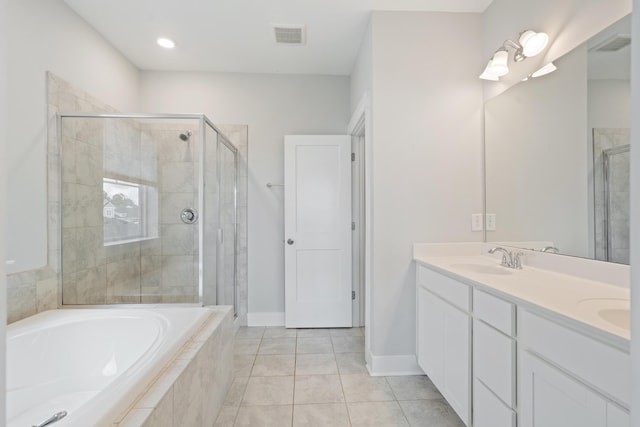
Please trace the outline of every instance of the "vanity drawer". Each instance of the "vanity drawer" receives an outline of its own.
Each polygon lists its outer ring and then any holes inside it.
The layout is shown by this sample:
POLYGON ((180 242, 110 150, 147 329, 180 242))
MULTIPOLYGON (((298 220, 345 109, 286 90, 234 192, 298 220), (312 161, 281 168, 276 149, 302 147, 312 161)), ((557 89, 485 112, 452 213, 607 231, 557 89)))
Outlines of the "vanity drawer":
POLYGON ((467 312, 471 310, 471 287, 448 277, 442 274, 437 273, 418 264, 417 269, 417 280, 419 285, 422 286, 457 307, 467 312))
POLYGON ((481 320, 510 336, 515 337, 516 333, 515 322, 515 316, 516 308, 515 304, 508 302, 480 290, 474 289, 473 306, 474 317, 481 320))
POLYGON ((515 407, 516 385, 515 367, 516 363, 516 345, 514 340, 481 321, 476 319, 473 323, 473 370, 475 378, 479 380, 506 404, 511 408, 515 407))
POLYGON ((619 349, 606 344, 540 316, 524 310, 518 310, 518 321, 519 349, 528 350, 551 362, 569 374, 600 391, 612 397, 624 406, 628 407, 631 395, 631 365, 630 354, 619 349))
POLYGON ((516 427, 516 414, 487 389, 484 384, 476 379, 474 382, 473 397, 474 395, 473 410, 473 427, 516 427))

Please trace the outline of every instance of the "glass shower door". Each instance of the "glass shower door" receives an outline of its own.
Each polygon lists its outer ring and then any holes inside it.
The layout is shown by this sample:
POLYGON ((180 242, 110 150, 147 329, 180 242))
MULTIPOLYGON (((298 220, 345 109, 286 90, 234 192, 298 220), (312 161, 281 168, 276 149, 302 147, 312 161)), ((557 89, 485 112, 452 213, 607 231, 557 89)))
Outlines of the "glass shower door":
POLYGON ((234 314, 237 314, 236 293, 236 246, 237 242, 236 235, 236 185, 237 155, 236 151, 231 149, 232 146, 218 134, 218 156, 219 200, 219 219, 217 269, 217 304, 222 305, 234 305, 234 314))
POLYGON ((606 260, 611 262, 629 264, 630 260, 630 242, 629 238, 630 228, 630 146, 626 145, 605 150, 603 154, 604 163, 605 191, 605 220, 604 229, 606 249, 606 260))

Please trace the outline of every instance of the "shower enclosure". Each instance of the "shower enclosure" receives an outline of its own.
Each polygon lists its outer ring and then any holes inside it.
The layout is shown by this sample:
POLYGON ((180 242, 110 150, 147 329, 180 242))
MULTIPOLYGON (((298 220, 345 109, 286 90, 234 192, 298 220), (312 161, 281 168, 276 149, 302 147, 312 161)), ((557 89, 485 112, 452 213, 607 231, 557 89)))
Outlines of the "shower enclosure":
POLYGON ((58 116, 60 166, 62 302, 66 305, 83 304, 198 303, 208 305, 233 305, 237 315, 237 208, 238 150, 205 115, 142 115, 65 113, 58 116))
POLYGON ((593 130, 594 154, 594 171, 595 239, 596 259, 606 261, 625 264, 629 264, 630 256, 630 242, 629 238, 630 228, 630 129, 609 129, 597 128, 593 130))

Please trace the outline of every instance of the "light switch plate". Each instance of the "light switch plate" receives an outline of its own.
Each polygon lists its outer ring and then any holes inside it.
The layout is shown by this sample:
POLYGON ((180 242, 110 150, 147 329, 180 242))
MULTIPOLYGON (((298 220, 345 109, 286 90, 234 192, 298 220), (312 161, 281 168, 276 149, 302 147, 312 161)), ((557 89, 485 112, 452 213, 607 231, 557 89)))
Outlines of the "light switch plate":
POLYGON ((487 214, 486 217, 486 227, 487 231, 495 231, 496 229, 496 214, 487 214))
POLYGON ((481 213, 476 213, 471 215, 471 230, 474 231, 483 231, 483 214, 481 213))

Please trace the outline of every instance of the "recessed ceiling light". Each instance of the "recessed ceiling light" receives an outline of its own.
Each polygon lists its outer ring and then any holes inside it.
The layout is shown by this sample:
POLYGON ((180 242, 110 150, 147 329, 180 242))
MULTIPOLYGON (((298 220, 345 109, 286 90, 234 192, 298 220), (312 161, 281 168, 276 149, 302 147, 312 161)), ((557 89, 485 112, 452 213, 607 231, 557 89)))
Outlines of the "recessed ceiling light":
POLYGON ((157 39, 157 43, 162 47, 167 49, 171 49, 175 47, 175 42, 172 40, 167 38, 161 37, 157 39))

